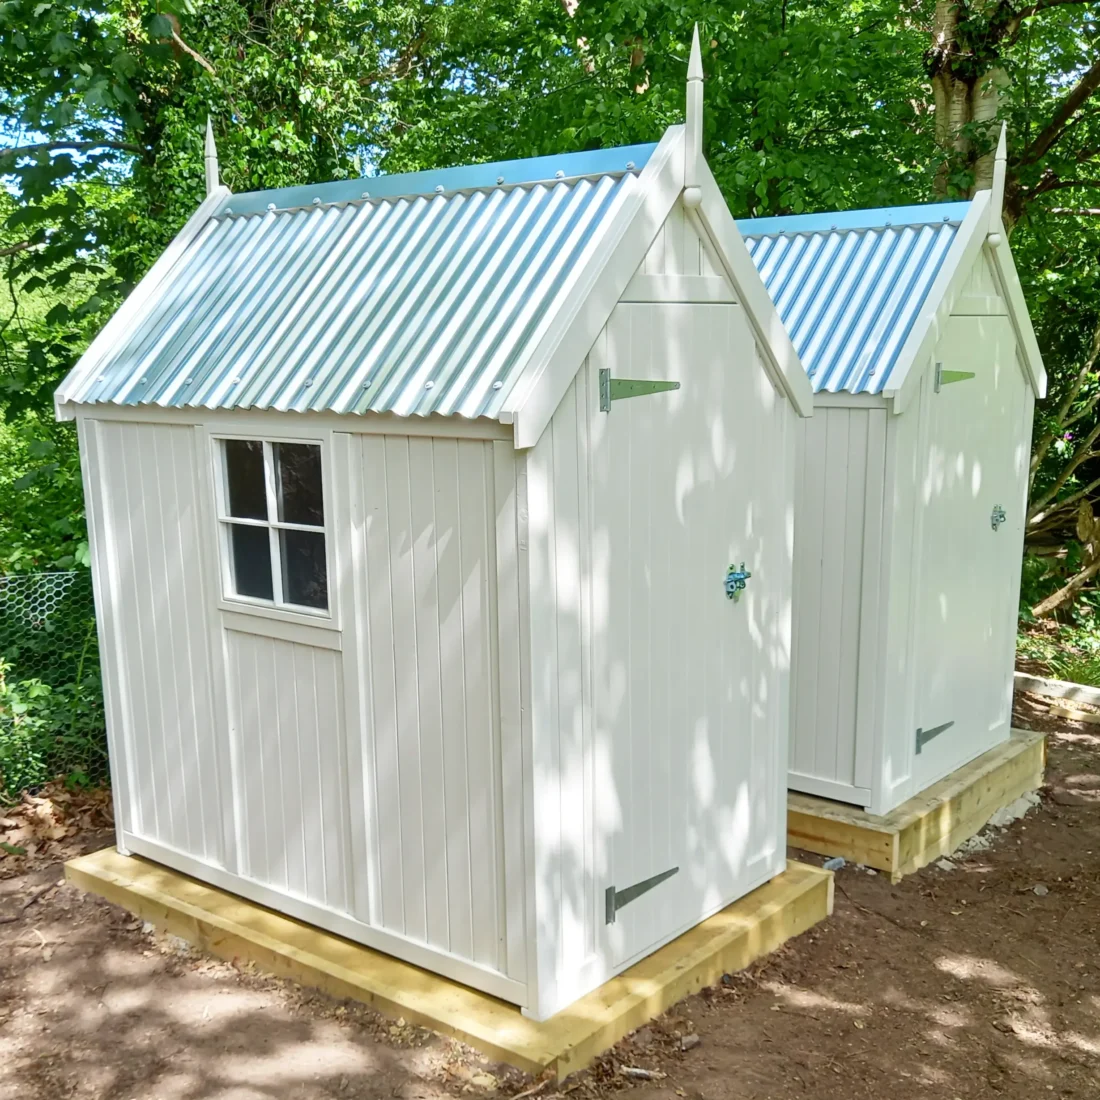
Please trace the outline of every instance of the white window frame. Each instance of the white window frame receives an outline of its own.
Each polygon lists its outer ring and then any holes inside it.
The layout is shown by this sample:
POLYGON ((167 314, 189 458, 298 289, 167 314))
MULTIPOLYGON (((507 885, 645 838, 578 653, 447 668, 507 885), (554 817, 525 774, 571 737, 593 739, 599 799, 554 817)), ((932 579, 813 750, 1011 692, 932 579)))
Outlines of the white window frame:
POLYGON ((221 578, 221 604, 222 609, 256 612, 291 621, 311 621, 321 625, 334 624, 335 598, 333 588, 334 566, 332 510, 329 483, 329 454, 324 439, 277 435, 273 433, 250 433, 221 432, 211 435, 215 468, 215 507, 221 578), (319 447, 321 462, 322 500, 324 523, 319 526, 277 520, 278 508, 275 464, 273 444, 309 444, 319 447), (323 609, 289 602, 284 597, 279 530, 299 530, 323 535, 325 548, 327 607, 323 609), (268 519, 253 519, 231 516, 228 507, 228 473, 224 443, 232 440, 261 443, 263 448, 265 491, 268 519), (230 525, 268 528, 273 600, 239 594, 234 589, 230 525))

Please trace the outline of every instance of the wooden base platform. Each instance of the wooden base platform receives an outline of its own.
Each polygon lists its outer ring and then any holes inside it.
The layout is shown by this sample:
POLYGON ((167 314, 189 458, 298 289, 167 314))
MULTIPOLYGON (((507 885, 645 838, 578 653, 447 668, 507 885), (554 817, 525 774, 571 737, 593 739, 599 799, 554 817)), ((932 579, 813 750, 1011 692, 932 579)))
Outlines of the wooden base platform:
POLYGON ((1045 734, 1015 729, 1010 739, 966 765, 885 816, 875 816, 849 805, 793 792, 788 795, 788 844, 827 856, 837 856, 890 873, 892 883, 956 849, 962 842, 979 832, 996 811, 1042 785, 1045 766, 1045 734))
POLYGON ((494 1058, 535 1074, 551 1069, 559 1078, 584 1067, 601 1052, 684 997, 743 967, 824 919, 832 911, 832 874, 792 860, 783 874, 664 947, 543 1024, 525 1019, 516 1007, 393 958, 296 921, 142 859, 121 855, 112 848, 68 862, 65 875, 70 881, 117 904, 203 950, 223 958, 255 963, 261 969, 339 997, 360 1000, 387 1014, 458 1038, 494 1058))

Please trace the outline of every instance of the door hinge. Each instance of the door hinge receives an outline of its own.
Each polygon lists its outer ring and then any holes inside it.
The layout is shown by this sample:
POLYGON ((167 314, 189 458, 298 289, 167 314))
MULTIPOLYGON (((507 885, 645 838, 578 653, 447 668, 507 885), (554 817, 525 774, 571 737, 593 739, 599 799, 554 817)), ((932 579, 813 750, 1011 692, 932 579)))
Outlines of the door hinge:
POLYGON ((605 920, 607 924, 615 923, 617 911, 677 873, 680 868, 676 866, 621 890, 616 890, 614 886, 607 887, 605 894, 605 920))
POLYGON ((921 754, 924 745, 954 725, 953 720, 927 730, 920 728, 916 729, 916 754, 921 754))
POLYGON ((1007 518, 1005 511, 1000 505, 995 505, 991 513, 990 521, 992 530, 997 531, 1001 525, 1005 523, 1007 518))
POLYGON ((935 380, 934 389, 936 393, 940 392, 942 386, 945 385, 972 379, 976 376, 974 372, 951 370, 944 370, 941 362, 935 363, 935 380))
POLYGON ((652 381, 612 378, 610 368, 599 368, 599 385, 600 411, 609 412, 612 401, 662 392, 677 390, 681 387, 679 381, 652 381))

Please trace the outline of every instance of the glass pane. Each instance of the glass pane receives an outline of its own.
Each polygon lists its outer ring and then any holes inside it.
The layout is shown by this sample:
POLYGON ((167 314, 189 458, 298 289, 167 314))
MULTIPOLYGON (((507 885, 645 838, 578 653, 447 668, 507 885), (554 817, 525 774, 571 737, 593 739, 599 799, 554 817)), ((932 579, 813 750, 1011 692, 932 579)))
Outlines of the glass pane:
POLYGON ((311 444, 279 443, 273 445, 275 461, 279 520, 286 522, 318 526, 322 526, 324 522, 323 508, 320 446, 311 444))
POLYGON ((229 529, 233 575, 232 580, 234 592, 239 595, 270 600, 274 599, 269 534, 269 528, 229 524, 229 529))
POLYGON ((323 609, 327 609, 327 575, 324 534, 284 529, 279 531, 281 546, 284 599, 287 603, 323 609))
POLYGON ((262 442, 246 440, 223 440, 228 490, 228 514, 237 518, 268 519, 262 442))

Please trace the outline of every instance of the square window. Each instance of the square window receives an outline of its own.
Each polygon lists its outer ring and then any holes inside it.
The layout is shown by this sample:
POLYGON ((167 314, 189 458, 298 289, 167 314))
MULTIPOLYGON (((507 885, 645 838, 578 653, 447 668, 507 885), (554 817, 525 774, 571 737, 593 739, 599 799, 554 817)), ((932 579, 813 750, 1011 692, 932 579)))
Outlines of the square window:
POLYGON ((320 444, 227 439, 221 441, 222 490, 219 496, 219 519, 223 528, 226 557, 226 595, 289 610, 328 611, 328 592, 321 449, 320 444))

